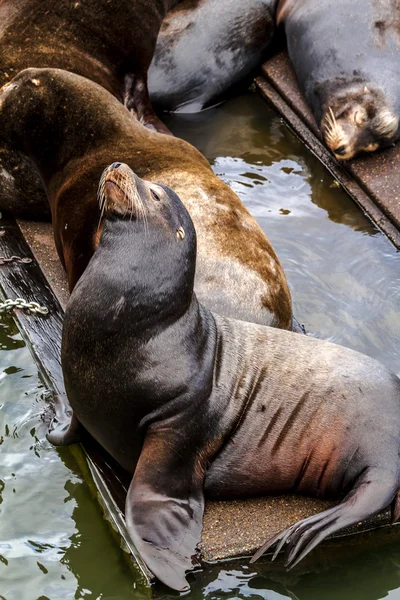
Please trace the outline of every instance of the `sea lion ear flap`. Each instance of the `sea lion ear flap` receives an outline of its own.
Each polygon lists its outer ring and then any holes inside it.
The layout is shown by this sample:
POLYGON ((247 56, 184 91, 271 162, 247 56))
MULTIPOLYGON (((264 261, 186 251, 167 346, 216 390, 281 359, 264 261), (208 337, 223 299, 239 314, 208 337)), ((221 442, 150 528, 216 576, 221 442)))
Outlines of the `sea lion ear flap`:
POLYGON ((148 432, 127 496, 125 514, 128 531, 137 550, 148 567, 161 582, 177 591, 188 591, 190 587, 184 574, 194 568, 192 558, 196 552, 196 546, 200 541, 204 508, 204 497, 203 493, 205 470, 197 466, 198 458, 194 449, 192 457, 187 442, 184 448, 180 447, 183 441, 178 438, 169 439, 166 430, 162 432, 148 432))
POLYGON ((389 138, 394 136, 399 126, 399 120, 397 116, 387 109, 382 109, 377 115, 374 120, 373 127, 376 132, 381 136, 389 138))

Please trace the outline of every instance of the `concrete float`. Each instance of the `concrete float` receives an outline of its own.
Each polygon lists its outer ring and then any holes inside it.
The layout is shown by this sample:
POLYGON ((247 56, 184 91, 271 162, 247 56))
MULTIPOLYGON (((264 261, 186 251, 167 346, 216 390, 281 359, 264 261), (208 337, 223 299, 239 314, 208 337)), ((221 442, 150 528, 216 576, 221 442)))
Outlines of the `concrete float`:
MULTIPOLYGON (((65 275, 55 249, 51 225, 47 223, 19 221, 4 216, 0 223, 0 255, 7 257, 14 255, 33 259, 30 264, 14 262, 6 263, 0 267, 0 285, 3 296, 9 298, 21 297, 28 301, 35 301, 50 308, 46 317, 29 315, 19 309, 13 312, 23 335, 31 349, 47 387, 59 400, 50 401, 56 412, 62 408, 65 398, 60 359, 61 336, 63 312, 68 298, 68 288, 65 275)), ((263 74, 256 78, 256 84, 263 95, 284 117, 295 132, 316 155, 383 232, 400 248, 400 173, 396 167, 399 163, 400 153, 399 146, 380 154, 355 160, 345 167, 337 162, 324 147, 320 141, 317 127, 301 96, 286 56, 281 52, 263 66, 263 74)), ((329 507, 333 503, 286 494, 285 496, 257 498, 241 501, 207 502, 201 543, 199 549, 202 562, 208 564, 250 556, 266 539, 295 522, 329 507)), ((130 478, 96 442, 88 440, 84 447, 74 446, 70 448, 81 468, 87 482, 113 528, 135 571, 137 584, 141 584, 143 597, 150 597, 145 585, 153 582, 152 574, 141 560, 127 534, 124 519, 124 501, 130 478)), ((325 542, 295 568, 295 574, 329 567, 342 557, 361 552, 398 537, 400 530, 398 526, 389 528, 389 512, 385 511, 377 516, 337 534, 338 539, 325 542), (378 528, 382 530, 380 535, 369 533, 378 528)), ((252 570, 268 576, 283 574, 282 560, 270 563, 268 559, 252 565, 252 570)), ((52 415, 50 410, 45 419, 47 424, 52 415)))

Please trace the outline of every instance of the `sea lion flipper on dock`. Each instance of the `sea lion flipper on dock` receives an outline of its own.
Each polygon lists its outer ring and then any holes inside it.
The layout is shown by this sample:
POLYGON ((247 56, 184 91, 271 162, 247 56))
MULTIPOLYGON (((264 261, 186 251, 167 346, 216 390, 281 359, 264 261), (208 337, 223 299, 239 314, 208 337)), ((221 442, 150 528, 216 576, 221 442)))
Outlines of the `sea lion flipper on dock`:
POLYGON ((189 448, 185 437, 178 435, 175 427, 167 433, 164 424, 161 428, 147 433, 137 466, 127 495, 125 513, 128 531, 137 549, 149 568, 161 582, 173 589, 182 592, 190 589, 184 573, 193 569, 193 560, 201 535, 204 506, 204 483, 205 467, 199 463, 199 458, 193 447, 189 448))
POLYGON ((329 534, 374 515, 392 502, 394 519, 398 515, 400 403, 400 378, 370 357, 325 341, 212 313, 198 302, 194 289, 196 258, 196 232, 191 217, 173 189, 140 178, 127 165, 117 161, 106 168, 101 178, 99 209, 103 225, 99 243, 71 295, 64 318, 62 365, 68 398, 82 425, 133 478, 126 503, 127 530, 144 562, 162 582, 179 591, 188 590, 184 574, 193 568, 192 558, 200 537, 204 497, 219 500, 288 493, 338 500, 339 506, 296 524, 279 535, 271 544, 289 541, 289 566, 296 563, 329 534))
POLYGON ((312 550, 327 537, 344 528, 353 525, 386 508, 393 500, 393 505, 397 504, 398 490, 394 500, 393 495, 400 482, 398 472, 384 472, 382 468, 370 467, 361 474, 355 485, 342 502, 334 507, 298 522, 274 536, 263 545, 255 554, 250 562, 254 562, 259 558, 269 549, 276 545, 273 561, 283 548, 286 556, 285 566, 289 569, 293 568, 312 550))
POLYGON ((142 75, 128 74, 125 78, 125 85, 124 104, 136 117, 142 124, 151 129, 168 135, 173 135, 162 121, 157 116, 152 106, 149 95, 147 84, 147 75, 142 75))

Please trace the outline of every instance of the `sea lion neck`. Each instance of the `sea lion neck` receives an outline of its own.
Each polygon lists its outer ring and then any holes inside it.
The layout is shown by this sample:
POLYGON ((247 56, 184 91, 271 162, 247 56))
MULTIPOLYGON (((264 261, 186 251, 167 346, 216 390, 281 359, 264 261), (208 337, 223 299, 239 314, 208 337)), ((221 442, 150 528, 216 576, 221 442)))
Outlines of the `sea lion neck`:
POLYGON ((193 293, 196 245, 193 241, 187 253, 182 254, 181 245, 185 243, 177 240, 175 233, 171 231, 170 242, 158 224, 139 219, 133 221, 116 217, 106 219, 98 247, 77 286, 86 295, 91 297, 92 305, 96 304, 109 324, 110 330, 119 331, 123 322, 125 327, 132 327, 136 333, 142 331, 146 333, 163 328, 180 319, 193 303, 193 293))

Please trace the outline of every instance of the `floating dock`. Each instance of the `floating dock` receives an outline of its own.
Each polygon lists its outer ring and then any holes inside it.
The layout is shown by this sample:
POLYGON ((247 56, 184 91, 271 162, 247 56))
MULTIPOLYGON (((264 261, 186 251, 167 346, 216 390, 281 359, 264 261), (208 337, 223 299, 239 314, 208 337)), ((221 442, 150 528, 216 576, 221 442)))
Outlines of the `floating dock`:
MULTIPOLYGON (((27 302, 34 301, 49 308, 48 316, 29 315, 20 310, 14 312, 22 333, 30 347, 47 386, 54 395, 49 404, 57 414, 64 414, 68 408, 61 370, 60 355, 63 313, 68 297, 68 288, 65 275, 57 256, 50 224, 34 222, 17 222, 11 218, 3 218, 0 222, 0 253, 6 257, 14 255, 32 259, 30 263, 9 262, 3 265, 0 271, 0 284, 3 295, 7 298, 23 297, 27 302)), ((261 93, 284 117, 295 132, 323 163, 352 197, 396 246, 400 249, 400 147, 391 148, 383 153, 356 160, 345 166, 338 163, 322 145, 316 125, 301 96, 286 55, 281 52, 265 64, 256 84, 261 93)), ((280 496, 228 502, 207 502, 200 551, 202 560, 206 563, 249 556, 268 538, 297 521, 328 508, 332 503, 294 496, 280 496)), ((140 573, 144 584, 153 582, 153 576, 138 556, 126 532, 123 512, 126 492, 131 478, 95 442, 89 440, 84 447, 71 447, 91 487, 134 567, 140 573)), ((399 534, 399 527, 388 528, 389 516, 388 511, 338 534, 339 538, 347 537, 345 544, 339 540, 326 542, 296 568, 296 572, 311 569, 310 565, 322 560, 324 566, 329 565, 330 547, 336 556, 339 543, 342 557, 347 553, 346 548, 355 551, 354 534, 363 533, 363 550, 369 542, 376 545, 379 539, 365 532, 384 527, 382 541, 399 534)), ((283 569, 282 562, 272 563, 265 561, 251 566, 264 573, 283 569)), ((53 414, 50 409, 45 423, 50 423, 53 414)))

